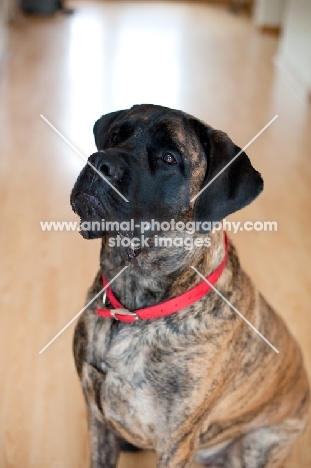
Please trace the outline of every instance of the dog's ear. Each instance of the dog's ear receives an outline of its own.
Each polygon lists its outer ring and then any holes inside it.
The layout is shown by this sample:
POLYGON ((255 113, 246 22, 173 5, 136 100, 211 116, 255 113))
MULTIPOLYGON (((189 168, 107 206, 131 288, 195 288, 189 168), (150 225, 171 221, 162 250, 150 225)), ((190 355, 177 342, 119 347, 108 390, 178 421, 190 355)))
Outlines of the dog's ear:
POLYGON ((121 110, 119 111, 111 112, 111 113, 104 115, 96 121, 93 128, 93 132, 97 149, 99 150, 103 149, 103 146, 108 132, 112 124, 119 116, 125 112, 127 112, 125 110, 121 110))
POLYGON ((201 188, 202 189, 208 184, 207 188, 200 194, 195 203, 194 212, 194 217, 195 221, 219 221, 228 215, 244 207, 253 201, 260 193, 263 189, 263 181, 260 174, 253 168, 249 159, 245 152, 241 152, 241 148, 235 145, 225 133, 217 130, 215 130, 199 121, 195 122, 195 129, 207 158, 207 166, 206 173, 201 188), (241 154, 234 159, 239 152, 241 154))

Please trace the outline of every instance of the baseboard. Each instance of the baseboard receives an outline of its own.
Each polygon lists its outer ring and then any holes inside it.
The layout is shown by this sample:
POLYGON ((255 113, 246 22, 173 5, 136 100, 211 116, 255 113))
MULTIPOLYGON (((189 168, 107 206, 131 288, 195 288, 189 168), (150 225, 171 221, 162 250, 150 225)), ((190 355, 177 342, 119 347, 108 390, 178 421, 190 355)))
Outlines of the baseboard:
POLYGON ((287 61, 287 60, 280 56, 276 56, 273 61, 275 65, 284 78, 292 88, 297 95, 305 102, 311 102, 311 83, 309 84, 299 76, 293 68, 287 61))

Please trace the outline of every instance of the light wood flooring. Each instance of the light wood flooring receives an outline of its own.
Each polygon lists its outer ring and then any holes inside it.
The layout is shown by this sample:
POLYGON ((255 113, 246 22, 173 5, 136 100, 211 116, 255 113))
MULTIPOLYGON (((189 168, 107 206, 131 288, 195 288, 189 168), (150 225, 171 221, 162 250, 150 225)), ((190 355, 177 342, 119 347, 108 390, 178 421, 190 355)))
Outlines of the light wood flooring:
MULTIPOLYGON (((252 205, 233 216, 233 220, 273 220, 278 222, 278 232, 242 232, 231 235, 240 253, 242 263, 263 293, 284 318, 301 345, 309 372, 311 363, 310 262, 311 164, 310 107, 303 103, 274 68, 272 61, 277 51, 278 38, 258 32, 249 19, 203 2, 83 1, 74 3, 77 12, 71 16, 56 15, 52 18, 22 18, 10 28, 9 54, 0 72, 1 226, 0 404, 0 468, 87 468, 89 458, 85 408, 74 367, 71 348, 73 324, 40 356, 39 351, 83 306, 86 291, 98 267, 99 241, 86 241, 76 232, 42 232, 38 222, 48 220, 77 220, 69 205, 69 194, 84 161, 39 117, 41 113, 52 122, 83 155, 87 156, 94 151, 92 125, 101 114, 137 103, 150 102, 182 109, 227 132, 239 146, 244 146, 277 113, 279 118, 248 149, 249 157, 265 179, 265 191, 252 205)), ((287 468, 311 468, 311 439, 309 430, 296 444, 287 468)), ((136 455, 122 455, 119 468, 151 468, 155 466, 155 456, 149 452, 136 455)))

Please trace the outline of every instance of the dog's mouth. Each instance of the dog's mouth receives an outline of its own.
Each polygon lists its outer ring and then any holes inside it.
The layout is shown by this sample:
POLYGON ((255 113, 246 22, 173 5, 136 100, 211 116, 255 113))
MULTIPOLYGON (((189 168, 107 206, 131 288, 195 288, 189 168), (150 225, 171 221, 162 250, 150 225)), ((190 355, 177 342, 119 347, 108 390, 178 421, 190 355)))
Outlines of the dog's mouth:
POLYGON ((102 237, 103 233, 98 227, 95 232, 92 228, 92 223, 99 222, 103 219, 104 215, 104 210, 102 204, 96 196, 89 194, 85 192, 80 192, 82 193, 77 194, 71 204, 74 212, 80 217, 80 233, 84 238, 89 239, 100 237, 102 237))
POLYGON ((103 206, 102 205, 98 198, 93 195, 86 193, 82 192, 77 195, 72 203, 72 207, 75 213, 79 215, 82 220, 87 220, 94 221, 100 219, 104 214, 103 206))

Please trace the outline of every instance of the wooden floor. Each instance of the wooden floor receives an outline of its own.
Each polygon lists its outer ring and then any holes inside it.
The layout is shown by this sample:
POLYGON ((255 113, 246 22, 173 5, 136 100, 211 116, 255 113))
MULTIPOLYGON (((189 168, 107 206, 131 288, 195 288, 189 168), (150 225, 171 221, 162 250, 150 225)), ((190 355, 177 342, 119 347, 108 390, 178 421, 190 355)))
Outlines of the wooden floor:
MULTIPOLYGON (((85 157, 93 152, 92 124, 101 114, 137 103, 152 102, 182 109, 227 132, 238 145, 243 146, 277 113, 279 118, 248 148, 248 153, 265 180, 265 191, 254 204, 231 218, 235 220, 271 220, 279 222, 277 232, 242 232, 231 235, 239 251, 243 265, 273 306, 278 309, 301 344, 309 372, 311 361, 310 266, 311 158, 310 109, 275 71, 272 60, 277 50, 277 38, 259 34, 247 17, 231 15, 225 8, 194 2, 104 2, 87 1, 76 3, 75 15, 50 18, 24 18, 11 27, 9 54, 0 74, 1 230, 0 403, 0 468, 80 468, 88 466, 88 448, 85 410, 71 352, 73 324, 40 356, 39 351, 83 306, 86 291, 98 267, 99 241, 85 241, 77 232, 41 232, 39 222, 46 220, 77 220, 69 206, 70 190, 83 164, 80 158, 39 116, 44 114, 85 157)), ((311 439, 309 430, 297 443, 287 468, 311 468, 311 439)), ((154 454, 143 454, 121 457, 119 468, 151 468, 155 466, 154 454)))

